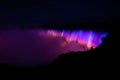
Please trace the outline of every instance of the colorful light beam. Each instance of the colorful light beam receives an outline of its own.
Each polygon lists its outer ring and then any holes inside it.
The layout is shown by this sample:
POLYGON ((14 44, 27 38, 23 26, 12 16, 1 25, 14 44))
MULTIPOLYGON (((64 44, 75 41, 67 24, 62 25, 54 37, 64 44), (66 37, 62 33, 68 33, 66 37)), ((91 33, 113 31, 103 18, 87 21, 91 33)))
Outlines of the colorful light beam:
POLYGON ((106 38, 107 36, 107 32, 99 32, 91 31, 77 30, 70 31, 68 30, 59 30, 61 31, 57 30, 49 30, 46 32, 52 36, 57 37, 64 37, 66 42, 68 43, 73 42, 77 42, 78 44, 87 46, 88 49, 95 48, 99 46, 102 42, 102 38, 106 38))

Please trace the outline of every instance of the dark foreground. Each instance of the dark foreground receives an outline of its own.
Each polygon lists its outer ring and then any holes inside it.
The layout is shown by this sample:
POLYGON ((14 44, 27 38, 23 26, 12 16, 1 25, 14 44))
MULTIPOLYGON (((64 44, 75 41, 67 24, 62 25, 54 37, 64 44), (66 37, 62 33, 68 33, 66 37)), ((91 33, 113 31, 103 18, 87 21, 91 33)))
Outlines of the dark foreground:
MULTIPOLYGON (((9 75, 11 77, 17 78, 17 79, 26 77, 28 79, 38 79, 42 77, 40 76, 46 75, 44 76, 50 75, 54 77, 54 76, 59 74, 61 75, 65 74, 66 75, 71 74, 71 75, 75 74, 84 75, 94 75, 94 76, 98 74, 98 73, 107 74, 111 74, 115 69, 116 64, 118 61, 117 55, 119 55, 115 52, 117 51, 115 47, 116 43, 118 43, 115 37, 117 30, 117 29, 108 30, 108 27, 104 28, 106 30, 109 32, 109 35, 107 39, 103 40, 103 44, 101 44, 98 48, 90 50, 91 51, 81 52, 72 52, 65 54, 60 55, 58 59, 56 59, 53 63, 44 65, 40 65, 31 67, 27 66, 19 66, 4 64, 0 64, 0 73, 3 75, 9 75)), ((110 26, 119 26, 119 24, 113 24, 110 26)), ((44 78, 46 78, 45 76, 44 78)))

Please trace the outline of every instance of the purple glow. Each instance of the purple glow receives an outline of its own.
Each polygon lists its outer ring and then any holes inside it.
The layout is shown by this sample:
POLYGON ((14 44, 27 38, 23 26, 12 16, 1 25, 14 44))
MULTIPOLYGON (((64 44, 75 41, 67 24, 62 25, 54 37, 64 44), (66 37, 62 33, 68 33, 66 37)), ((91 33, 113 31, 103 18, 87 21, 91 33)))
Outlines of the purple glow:
POLYGON ((102 42, 101 39, 106 37, 107 35, 107 33, 103 32, 85 31, 79 30, 68 31, 70 30, 60 30, 62 31, 56 30, 37 30, 39 29, 33 30, 27 30, 13 29, 15 30, 11 30, 1 31, 0 34, 0 62, 5 63, 20 65, 35 65, 39 64, 48 63, 52 61, 60 55, 60 54, 65 53, 72 51, 81 51, 90 50, 90 48, 91 46, 95 48, 99 46, 102 42))
POLYGON ((62 30, 61 32, 56 30, 48 30, 48 34, 52 34, 50 35, 57 37, 55 36, 59 36, 65 38, 65 40, 69 43, 74 41, 75 42, 76 42, 81 45, 86 45, 86 46, 88 49, 92 47, 95 48, 99 46, 102 42, 102 38, 106 37, 107 35, 107 33, 103 32, 105 33, 99 33, 101 32, 97 33, 99 32, 90 31, 76 30, 72 31, 68 31, 62 30))

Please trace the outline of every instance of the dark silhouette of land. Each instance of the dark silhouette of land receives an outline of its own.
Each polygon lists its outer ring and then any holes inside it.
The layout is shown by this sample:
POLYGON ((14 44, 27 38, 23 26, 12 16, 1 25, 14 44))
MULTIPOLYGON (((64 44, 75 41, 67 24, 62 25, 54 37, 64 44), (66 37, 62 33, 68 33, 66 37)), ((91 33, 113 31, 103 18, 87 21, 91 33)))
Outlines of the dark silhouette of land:
MULTIPOLYGON (((29 75, 28 77, 32 76, 35 77, 32 75, 37 74, 43 75, 50 74, 55 74, 60 72, 64 72, 62 73, 69 71, 69 70, 74 71, 74 70, 81 73, 85 71, 91 71, 93 72, 97 70, 97 71, 101 71, 108 70, 108 68, 111 68, 112 70, 112 66, 117 62, 117 57, 116 58, 113 56, 117 56, 116 50, 116 48, 115 44, 117 44, 118 43, 115 38, 116 33, 117 33, 117 26, 119 26, 119 23, 114 23, 116 22, 109 24, 106 25, 108 26, 103 29, 108 32, 109 35, 108 36, 106 39, 103 39, 103 43, 98 47, 96 49, 92 49, 88 51, 80 52, 70 52, 66 54, 58 55, 60 56, 56 59, 55 59, 53 63, 49 64, 34 66, 18 66, 6 64, 0 64, 1 69, 1 73, 6 74, 13 74, 11 75, 17 74, 18 76, 20 75, 24 75, 28 74, 29 75), (112 29, 107 28, 111 26, 116 26, 116 28, 114 27, 112 27, 112 29), (116 29, 116 32, 113 32, 115 31, 116 29)), ((94 31, 94 28, 90 28, 93 29, 94 31)), ((39 76, 35 76, 38 77, 39 79, 39 76)), ((98 28, 99 30, 99 27, 98 28)), ((87 28, 86 29, 87 31, 87 28)))

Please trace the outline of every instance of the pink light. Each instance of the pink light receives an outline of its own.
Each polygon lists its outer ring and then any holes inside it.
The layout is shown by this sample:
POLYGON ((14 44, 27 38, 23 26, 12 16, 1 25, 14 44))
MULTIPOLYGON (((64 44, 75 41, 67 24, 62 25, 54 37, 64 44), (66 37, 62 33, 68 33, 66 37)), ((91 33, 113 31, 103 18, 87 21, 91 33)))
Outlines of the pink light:
POLYGON ((65 30, 60 31, 56 30, 48 30, 48 34, 50 34, 50 35, 55 37, 59 36, 60 37, 64 37, 67 43, 73 42, 77 42, 78 44, 87 46, 88 49, 92 48, 91 47, 95 48, 99 46, 101 44, 102 38, 106 37, 108 35, 105 33, 92 31, 88 31, 78 30, 71 31, 65 30))

